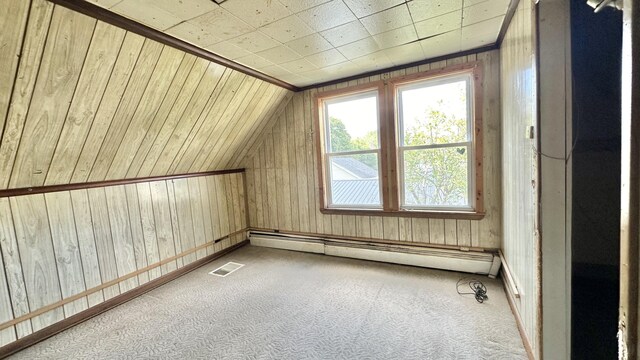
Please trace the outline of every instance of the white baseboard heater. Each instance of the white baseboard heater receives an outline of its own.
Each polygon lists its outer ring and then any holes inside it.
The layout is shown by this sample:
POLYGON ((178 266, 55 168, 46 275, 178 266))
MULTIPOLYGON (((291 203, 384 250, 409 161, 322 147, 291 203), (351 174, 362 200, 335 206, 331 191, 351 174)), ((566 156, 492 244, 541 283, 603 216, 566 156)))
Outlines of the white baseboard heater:
POLYGON ((280 233, 257 231, 249 231, 250 243, 255 246, 265 247, 322 254, 343 257, 391 263, 487 275, 493 278, 497 275, 501 264, 500 255, 489 252, 467 251, 399 245, 395 245, 320 237, 303 236, 280 233))

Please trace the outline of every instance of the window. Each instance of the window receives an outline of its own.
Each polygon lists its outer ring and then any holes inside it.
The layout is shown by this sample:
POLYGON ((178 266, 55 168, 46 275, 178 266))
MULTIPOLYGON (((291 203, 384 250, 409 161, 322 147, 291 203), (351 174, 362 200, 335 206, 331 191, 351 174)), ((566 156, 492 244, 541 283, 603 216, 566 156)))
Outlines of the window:
POLYGON ((464 74, 440 79, 419 81, 401 85, 396 88, 395 96, 397 100, 396 115, 399 138, 398 151, 400 173, 401 207, 409 209, 435 208, 472 210, 473 206, 473 138, 473 117, 471 113, 471 74, 464 74))
POLYGON ((317 138, 320 181, 321 211, 331 213, 373 214, 403 216, 439 216, 477 219, 483 216, 482 192, 481 85, 479 63, 472 63, 358 86, 317 94, 318 122, 317 138))
POLYGON ((332 98, 326 98, 323 102, 323 119, 326 175, 328 179, 327 194, 327 207, 372 208, 382 208, 380 176, 380 154, 378 96, 377 90, 367 90, 332 98))

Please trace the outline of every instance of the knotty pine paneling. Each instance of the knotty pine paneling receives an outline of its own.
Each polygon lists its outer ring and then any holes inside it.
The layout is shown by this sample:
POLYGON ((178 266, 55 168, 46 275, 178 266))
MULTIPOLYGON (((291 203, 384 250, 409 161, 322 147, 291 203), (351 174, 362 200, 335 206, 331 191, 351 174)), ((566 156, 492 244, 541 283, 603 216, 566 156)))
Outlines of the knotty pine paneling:
POLYGON ((244 177, 242 173, 196 177, 30 195, 0 199, 0 326, 0 347, 175 270, 246 239, 246 218, 244 177), (34 312, 92 289, 96 290, 39 314, 34 312), (28 317, 17 323, 12 323, 13 319, 30 314, 38 316, 28 317), (114 285, 101 286, 112 280, 114 285))
POLYGON ((3 49, 0 60, 0 189, 85 182, 226 169, 241 159, 269 121, 282 110, 292 95, 290 91, 126 31, 43 0, 3 1, 5 10, 0 15, 0 22, 6 30, 0 36, 3 49))
POLYGON ((503 226, 504 237, 502 245, 503 254, 520 294, 520 298, 516 298, 515 304, 535 354, 538 350, 537 328, 539 324, 538 311, 538 285, 539 239, 536 229, 538 203, 537 170, 538 158, 534 149, 536 140, 526 138, 523 133, 528 126, 535 126, 537 113, 535 66, 535 24, 531 0, 521 0, 500 49, 501 65, 502 136, 503 200, 504 217, 503 226))
POLYGON ((497 249, 501 244, 501 187, 499 69, 499 51, 490 51, 405 69, 317 89, 313 89, 295 94, 282 113, 270 122, 243 161, 238 163, 246 169, 250 227, 309 233, 328 234, 430 244, 497 249), (316 155, 313 131, 313 114, 315 110, 312 101, 314 94, 318 92, 428 70, 477 60, 482 61, 484 74, 483 101, 483 157, 485 218, 478 221, 464 220, 341 215, 325 215, 320 212, 316 155))

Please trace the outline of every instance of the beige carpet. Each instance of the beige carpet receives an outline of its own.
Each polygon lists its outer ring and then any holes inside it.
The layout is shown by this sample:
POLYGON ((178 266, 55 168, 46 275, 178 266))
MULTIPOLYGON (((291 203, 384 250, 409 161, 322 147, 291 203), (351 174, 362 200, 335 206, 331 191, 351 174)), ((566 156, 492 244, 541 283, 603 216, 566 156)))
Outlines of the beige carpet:
POLYGON ((500 282, 479 276, 488 288, 489 301, 479 305, 472 296, 462 297, 456 293, 455 282, 464 274, 246 246, 185 276, 15 355, 14 359, 526 359, 526 354, 500 282), (224 278, 206 274, 228 260, 247 265, 224 278))

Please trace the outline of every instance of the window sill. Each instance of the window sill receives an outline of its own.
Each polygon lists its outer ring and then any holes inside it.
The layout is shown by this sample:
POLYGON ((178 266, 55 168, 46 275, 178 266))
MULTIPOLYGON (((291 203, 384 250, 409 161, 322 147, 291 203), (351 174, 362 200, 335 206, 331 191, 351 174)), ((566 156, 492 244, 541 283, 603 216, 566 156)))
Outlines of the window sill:
POLYGON ((425 210, 385 210, 363 209, 330 208, 329 208, 320 208, 321 213, 331 215, 348 215, 371 216, 409 217, 416 218, 452 219, 465 220, 480 220, 484 218, 486 213, 482 212, 472 211, 447 211, 425 210))

